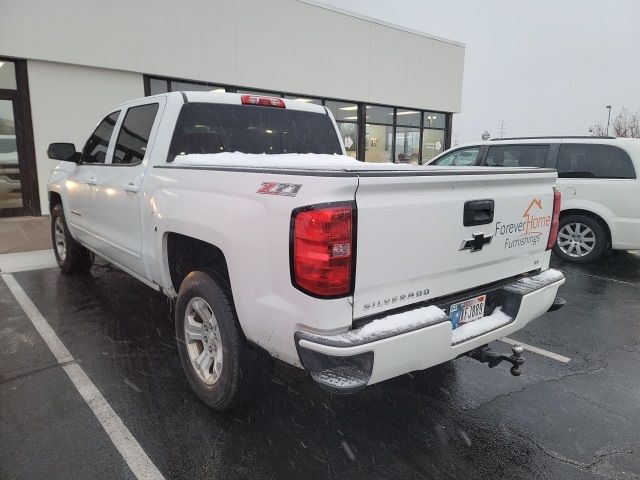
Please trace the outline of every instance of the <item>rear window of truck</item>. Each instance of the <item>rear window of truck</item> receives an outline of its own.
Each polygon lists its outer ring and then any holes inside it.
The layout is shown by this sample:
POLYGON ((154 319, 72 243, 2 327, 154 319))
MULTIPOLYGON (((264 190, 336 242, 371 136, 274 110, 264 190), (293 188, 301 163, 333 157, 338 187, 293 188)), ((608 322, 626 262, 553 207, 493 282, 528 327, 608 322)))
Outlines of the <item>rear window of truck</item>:
POLYGON ((238 152, 256 154, 283 154, 287 153, 342 154, 338 136, 329 116, 327 114, 262 106, 206 103, 187 103, 181 108, 170 147, 167 161, 172 162, 177 155, 200 154, 212 154, 226 152, 238 152))

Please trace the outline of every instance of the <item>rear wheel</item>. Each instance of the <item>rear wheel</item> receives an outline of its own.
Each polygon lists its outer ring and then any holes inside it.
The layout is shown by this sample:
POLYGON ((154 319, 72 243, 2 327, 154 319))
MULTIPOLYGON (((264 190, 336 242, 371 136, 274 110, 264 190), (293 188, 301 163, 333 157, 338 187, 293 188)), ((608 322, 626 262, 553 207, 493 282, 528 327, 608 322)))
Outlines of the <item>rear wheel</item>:
POLYGON ((248 345, 242 333, 227 286, 222 278, 199 271, 188 274, 181 285, 175 311, 176 335, 182 365, 189 384, 198 397, 212 409, 221 411, 229 409, 248 399, 252 391, 256 354, 248 345))
POLYGON ((558 238, 556 243, 553 248, 555 253, 564 260, 577 263, 590 263, 600 257, 605 250, 607 243, 607 238, 605 230, 599 221, 583 215, 569 215, 560 219, 558 238))
POLYGON ((61 204, 56 204, 51 213, 51 231, 53 248, 57 263, 64 273, 79 273, 88 271, 92 266, 94 259, 94 254, 74 240, 69 231, 65 219, 63 209, 61 204))

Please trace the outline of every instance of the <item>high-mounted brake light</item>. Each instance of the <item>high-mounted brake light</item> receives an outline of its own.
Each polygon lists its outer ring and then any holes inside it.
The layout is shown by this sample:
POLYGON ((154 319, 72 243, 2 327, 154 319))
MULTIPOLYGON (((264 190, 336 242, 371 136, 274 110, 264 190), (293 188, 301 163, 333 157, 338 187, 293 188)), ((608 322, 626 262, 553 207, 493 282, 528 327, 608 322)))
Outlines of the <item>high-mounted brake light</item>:
POLYGON ((547 245, 547 250, 549 250, 553 247, 557 240, 559 228, 559 217, 561 205, 561 194, 558 190, 554 188, 554 196, 553 211, 550 232, 547 245))
POLYGON ((250 95, 241 95, 241 101, 243 105, 252 105, 267 106, 281 108, 286 108, 285 102, 281 98, 264 96, 250 95))
POLYGON ((352 284, 355 253, 355 240, 354 236, 355 220, 355 204, 328 204, 295 209, 292 215, 291 234, 291 273, 293 285, 300 290, 313 296, 325 298, 336 298, 352 294, 352 284))

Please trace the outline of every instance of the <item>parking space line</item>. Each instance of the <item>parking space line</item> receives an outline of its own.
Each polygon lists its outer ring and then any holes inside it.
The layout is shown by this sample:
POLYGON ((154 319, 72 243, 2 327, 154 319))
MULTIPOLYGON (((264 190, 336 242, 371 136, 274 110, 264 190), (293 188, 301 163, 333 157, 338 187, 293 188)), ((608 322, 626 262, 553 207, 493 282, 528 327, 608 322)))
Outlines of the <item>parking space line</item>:
POLYGON ((137 479, 164 480, 163 476, 113 409, 83 370, 75 361, 73 357, 46 320, 22 288, 11 274, 3 273, 2 278, 7 286, 53 354, 75 387, 87 404, 137 479))
POLYGON ((518 345, 522 346, 524 350, 534 353, 539 354, 563 363, 567 363, 572 360, 568 357, 563 356, 540 348, 506 337, 504 337, 498 340, 511 345, 518 345))

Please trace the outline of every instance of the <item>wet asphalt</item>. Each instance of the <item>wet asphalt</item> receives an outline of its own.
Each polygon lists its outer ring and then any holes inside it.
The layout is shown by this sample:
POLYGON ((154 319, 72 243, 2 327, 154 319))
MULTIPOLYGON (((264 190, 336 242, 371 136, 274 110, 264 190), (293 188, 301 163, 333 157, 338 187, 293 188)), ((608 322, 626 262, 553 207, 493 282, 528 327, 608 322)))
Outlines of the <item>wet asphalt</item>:
MULTIPOLYGON (((568 364, 528 352, 521 377, 512 377, 504 364, 493 369, 466 358, 379 384, 353 396, 336 396, 319 389, 301 370, 268 361, 252 406, 224 414, 210 411, 190 392, 182 372, 175 344, 171 308, 165 298, 106 264, 96 265, 86 277, 63 276, 57 269, 36 270, 13 275, 166 479, 250 478, 350 478, 420 479, 429 478, 563 478, 640 478, 640 253, 616 252, 587 267, 553 262, 568 278, 560 293, 569 302, 562 310, 545 315, 511 338, 572 358, 568 364)), ((125 479, 135 477, 5 285, 0 280, 0 478, 125 479)), ((491 348, 508 353, 510 346, 494 341, 491 348)))

